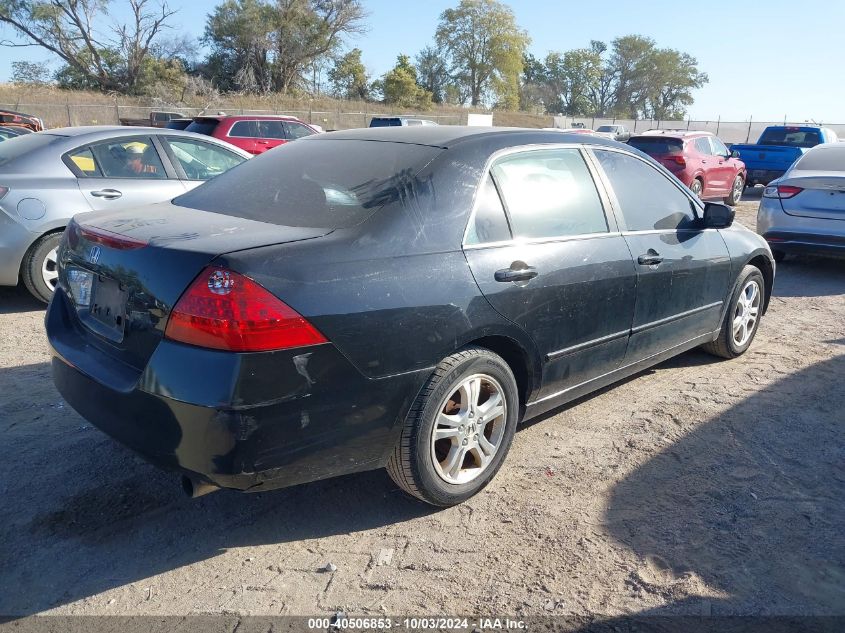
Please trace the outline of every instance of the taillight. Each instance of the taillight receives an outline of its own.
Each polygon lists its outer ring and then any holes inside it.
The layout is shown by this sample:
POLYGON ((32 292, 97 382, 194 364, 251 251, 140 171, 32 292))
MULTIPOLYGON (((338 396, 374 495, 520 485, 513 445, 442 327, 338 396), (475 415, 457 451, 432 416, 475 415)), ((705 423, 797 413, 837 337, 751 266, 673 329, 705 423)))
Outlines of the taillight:
POLYGON ((303 317, 256 282, 240 274, 222 267, 209 266, 195 279, 177 302, 170 315, 165 332, 168 339, 201 347, 239 352, 251 352, 287 349, 324 343, 328 340, 303 317))
POLYGON ((686 167, 686 161, 683 155, 668 155, 663 158, 668 162, 673 163, 683 168, 686 167))
POLYGON ((775 186, 767 186, 764 190, 763 197, 773 198, 788 199, 793 197, 803 191, 803 188, 795 186, 785 185, 779 185, 775 186))

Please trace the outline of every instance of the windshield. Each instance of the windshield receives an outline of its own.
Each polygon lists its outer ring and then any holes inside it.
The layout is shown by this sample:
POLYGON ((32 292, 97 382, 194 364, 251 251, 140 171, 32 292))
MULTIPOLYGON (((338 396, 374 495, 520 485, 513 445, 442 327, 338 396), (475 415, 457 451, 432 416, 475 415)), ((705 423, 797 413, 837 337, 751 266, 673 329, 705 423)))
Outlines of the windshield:
POLYGON ((770 128, 765 130, 758 143, 761 145, 767 145, 790 146, 808 148, 813 147, 821 143, 820 131, 815 128, 788 128, 770 128))
POLYGON ((669 154, 682 152, 683 148, 683 143, 680 139, 660 137, 634 137, 629 140, 628 144, 651 156, 669 154))
POLYGON ((318 139, 286 144, 246 162, 173 201, 176 205, 286 226, 321 228, 343 228, 353 226, 363 221, 384 204, 394 201, 414 188, 416 174, 442 150, 438 148, 411 144, 352 140, 328 140, 318 139))
POLYGON ((65 139, 66 137, 39 132, 39 133, 26 134, 10 138, 0 145, 0 165, 6 165, 18 158, 40 148, 65 139))
POLYGON ((615 126, 608 125, 598 126, 597 132, 605 132, 614 133, 617 131, 616 130, 615 126))

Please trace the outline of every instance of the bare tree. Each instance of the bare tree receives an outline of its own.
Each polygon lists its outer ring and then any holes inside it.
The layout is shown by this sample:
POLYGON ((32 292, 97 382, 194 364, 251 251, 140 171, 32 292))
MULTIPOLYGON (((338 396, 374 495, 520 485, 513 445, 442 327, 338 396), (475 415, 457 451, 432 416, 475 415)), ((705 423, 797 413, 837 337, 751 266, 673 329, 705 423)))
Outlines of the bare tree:
POLYGON ((69 74, 80 79, 81 83, 107 91, 133 92, 137 86, 158 36, 169 27, 168 21, 175 13, 164 0, 127 0, 132 15, 125 25, 114 21, 107 30, 99 29, 96 24, 100 15, 108 13, 112 0, 0 0, 0 22, 11 25, 26 41, 22 43, 7 41, 0 42, 4 46, 37 46, 52 52, 65 63, 69 74))

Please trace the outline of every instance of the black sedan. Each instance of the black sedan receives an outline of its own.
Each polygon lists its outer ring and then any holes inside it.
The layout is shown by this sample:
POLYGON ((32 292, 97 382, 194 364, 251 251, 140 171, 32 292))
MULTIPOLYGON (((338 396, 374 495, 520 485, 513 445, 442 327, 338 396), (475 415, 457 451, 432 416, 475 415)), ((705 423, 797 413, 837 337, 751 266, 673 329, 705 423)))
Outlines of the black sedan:
POLYGON ((401 488, 431 504, 457 504, 482 489, 502 466, 518 424, 696 346, 731 359, 750 346, 769 301, 775 268, 769 246, 753 232, 732 223, 734 211, 720 204, 703 204, 667 171, 633 148, 596 137, 539 131, 438 126, 358 130, 312 136, 254 159, 171 201, 133 210, 80 215, 66 230, 59 253, 59 283, 46 317, 56 385, 66 400, 92 423, 155 463, 182 473, 187 491, 195 496, 222 487, 254 492, 384 466, 401 488))

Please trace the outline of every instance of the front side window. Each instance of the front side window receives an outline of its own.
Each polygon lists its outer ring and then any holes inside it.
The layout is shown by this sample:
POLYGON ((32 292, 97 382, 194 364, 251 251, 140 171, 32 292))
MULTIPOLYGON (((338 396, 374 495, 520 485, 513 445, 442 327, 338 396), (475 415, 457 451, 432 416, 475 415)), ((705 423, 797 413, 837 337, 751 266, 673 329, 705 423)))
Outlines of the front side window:
POLYGON ((644 161, 624 153, 597 149, 595 153, 615 192, 628 229, 632 231, 693 229, 695 220, 691 199, 684 194, 669 178, 644 161))
POLYGON ((720 156, 726 158, 730 156, 730 152, 727 147, 720 139, 711 136, 710 140, 713 148, 714 155, 720 156))
POLYGON ((491 175, 488 175, 478 193, 478 200, 474 216, 471 221, 466 234, 465 244, 471 245, 509 240, 511 236, 502 202, 491 175))
POLYGON ((90 147, 103 176, 108 178, 163 179, 167 177, 158 153, 149 137, 141 137, 128 140, 124 140, 101 143, 90 147))
POLYGON ((508 210, 514 237, 532 238, 561 237, 607 232, 608 228, 603 208, 595 184, 582 155, 578 149, 558 149, 530 151, 500 159, 493 167, 492 171, 503 197, 508 210))
POLYGON ((712 153, 710 144, 708 138, 704 137, 696 138, 694 144, 696 149, 700 154, 709 155, 712 153))
POLYGON ((190 139, 171 137, 166 140, 177 161, 183 169, 188 179, 193 180, 207 180, 221 174, 246 160, 241 156, 212 144, 190 139))
POLYGON ((292 140, 302 138, 314 134, 314 131, 306 126, 295 122, 285 122, 285 126, 287 130, 287 137, 292 140))

